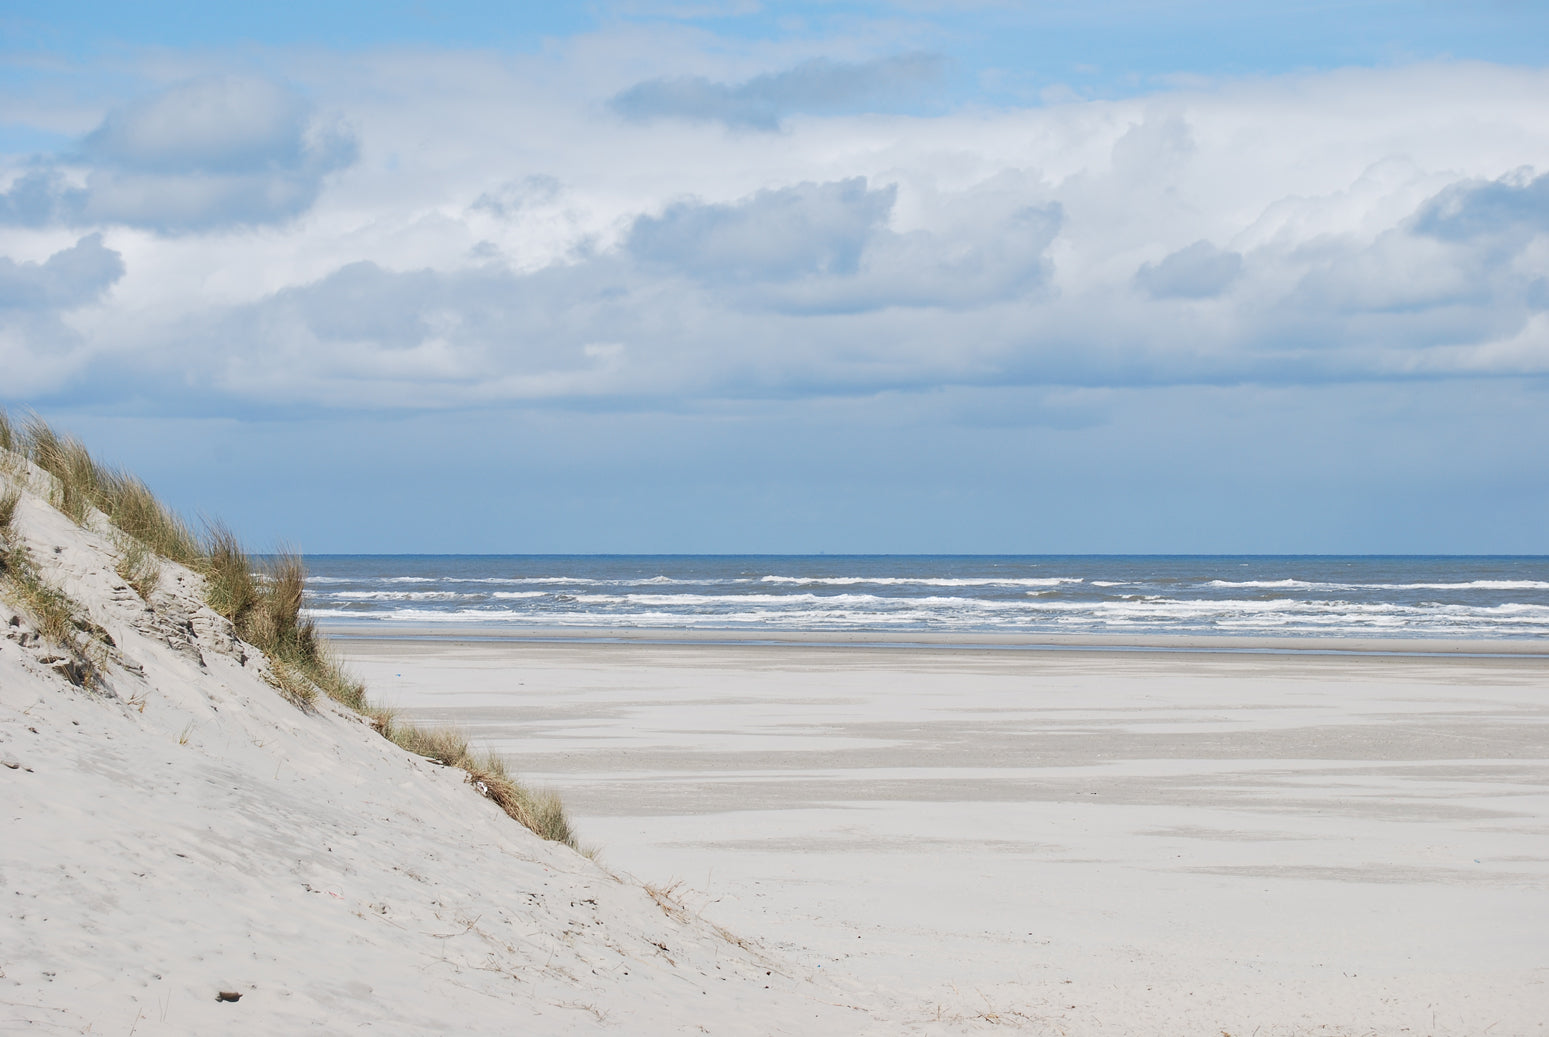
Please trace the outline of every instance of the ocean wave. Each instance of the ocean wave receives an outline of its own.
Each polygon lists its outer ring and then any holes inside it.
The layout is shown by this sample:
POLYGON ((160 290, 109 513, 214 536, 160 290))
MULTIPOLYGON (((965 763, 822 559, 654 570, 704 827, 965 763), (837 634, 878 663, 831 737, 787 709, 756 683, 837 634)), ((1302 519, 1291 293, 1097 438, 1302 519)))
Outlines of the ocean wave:
POLYGON ((1549 590, 1549 581, 1523 580, 1475 580, 1463 582, 1443 583, 1364 584, 1355 586, 1366 588, 1396 590, 1423 589, 1436 590, 1549 590))
POLYGON ((1200 609, 1182 601, 1085 610, 1054 608, 1041 612, 944 612, 926 608, 901 608, 889 611, 848 607, 793 610, 763 607, 715 610, 697 613, 636 603, 635 607, 619 610, 432 609, 408 607, 372 612, 323 608, 306 610, 311 618, 400 623, 500 625, 523 628, 566 627, 692 629, 845 630, 915 630, 1011 632, 1216 632, 1228 634, 1318 634, 1328 636, 1420 636, 1549 638, 1549 608, 1505 608, 1475 611, 1389 607, 1352 610, 1275 607, 1233 611, 1200 609))
POLYGON ((760 582, 809 586, 847 586, 862 585, 887 586, 964 587, 1050 587, 1066 584, 1086 582, 1082 577, 1018 578, 938 578, 916 577, 797 577, 765 575, 760 582))
POLYGON ((438 582, 469 584, 500 585, 560 585, 575 584, 584 585, 598 583, 594 580, 585 578, 557 577, 441 577, 438 582))
POLYGON ((1549 638, 1549 566, 1535 560, 1308 560, 1223 560, 1049 559, 1036 565, 990 564, 919 558, 861 560, 749 558, 743 559, 607 559, 421 560, 394 571, 391 558, 338 565, 308 582, 307 604, 318 620, 453 623, 516 626, 769 629, 1054 632, 1171 632, 1239 634, 1549 638))
POLYGON ((457 592, 437 591, 335 591, 321 594, 320 597, 335 600, 364 601, 450 600, 457 600, 466 596, 457 592))
POLYGON ((1354 583, 1307 581, 1291 579, 1267 581, 1238 581, 1210 580, 1205 586, 1227 588, 1304 589, 1336 591, 1404 590, 1549 590, 1549 581, 1523 580, 1479 580, 1456 582, 1380 583, 1354 583))
POLYGON ((637 593, 615 594, 580 594, 567 596, 570 600, 584 604, 625 604, 659 606, 678 606, 697 609, 726 605, 762 605, 783 606, 782 611, 807 610, 813 606, 828 607, 845 606, 858 607, 869 606, 890 611, 905 607, 932 606, 949 609, 979 609, 992 610, 1016 608, 1023 604, 1019 599, 1011 601, 938 596, 892 597, 860 593, 815 594, 798 592, 783 594, 746 593, 742 594, 653 594, 637 593))

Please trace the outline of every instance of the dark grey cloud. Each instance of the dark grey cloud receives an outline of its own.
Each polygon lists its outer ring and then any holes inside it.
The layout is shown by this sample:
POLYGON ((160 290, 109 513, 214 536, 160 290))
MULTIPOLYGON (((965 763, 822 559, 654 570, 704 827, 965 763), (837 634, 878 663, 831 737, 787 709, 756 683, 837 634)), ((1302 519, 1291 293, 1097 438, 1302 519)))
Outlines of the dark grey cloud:
POLYGON ((103 245, 100 233, 81 238, 74 246, 55 253, 43 262, 17 262, 7 257, 0 257, 0 309, 18 311, 57 311, 74 309, 101 298, 125 271, 120 253, 103 245))
POLYGON ((1522 171, 1515 175, 1492 181, 1466 181, 1449 186, 1421 207, 1414 219, 1413 226, 1417 233, 1445 241, 1466 241, 1485 236, 1501 234, 1534 234, 1549 231, 1549 173, 1530 179, 1522 171))
POLYGON ((1215 297, 1224 292, 1242 273, 1243 262, 1240 253, 1221 250, 1209 242, 1201 240, 1167 256, 1157 264, 1146 263, 1139 268, 1134 279, 1136 285, 1154 298, 1178 298, 1199 299, 1215 297))
POLYGON ((858 63, 838 62, 822 58, 809 60, 783 72, 762 75, 737 84, 719 83, 700 76, 658 78, 642 82, 618 94, 608 103, 617 114, 634 122, 665 118, 720 122, 732 127, 776 131, 785 116, 798 113, 827 113, 877 105, 891 108, 901 95, 912 96, 923 86, 940 78, 945 62, 937 55, 917 53, 858 63))
POLYGON ((347 130, 320 122, 303 98, 281 86, 263 79, 223 76, 192 80, 116 109, 68 155, 59 155, 17 179, 0 198, 0 223, 28 226, 130 225, 173 235, 236 225, 260 225, 285 222, 312 207, 326 175, 354 163, 357 143, 347 130))

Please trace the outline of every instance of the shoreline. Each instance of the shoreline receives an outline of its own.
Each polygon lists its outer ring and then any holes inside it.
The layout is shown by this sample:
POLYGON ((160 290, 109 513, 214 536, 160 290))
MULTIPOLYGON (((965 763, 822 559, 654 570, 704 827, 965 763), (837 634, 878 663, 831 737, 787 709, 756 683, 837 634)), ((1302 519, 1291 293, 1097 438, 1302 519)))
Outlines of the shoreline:
POLYGON ((1349 637, 1118 633, 1069 634, 917 631, 822 631, 601 627, 515 627, 508 625, 394 623, 373 620, 354 623, 318 622, 318 629, 332 641, 420 641, 662 644, 767 647, 834 647, 939 650, 1009 650, 1014 651, 1180 653, 1264 655, 1358 655, 1414 657, 1549 658, 1549 641, 1518 639, 1383 637, 1349 637))

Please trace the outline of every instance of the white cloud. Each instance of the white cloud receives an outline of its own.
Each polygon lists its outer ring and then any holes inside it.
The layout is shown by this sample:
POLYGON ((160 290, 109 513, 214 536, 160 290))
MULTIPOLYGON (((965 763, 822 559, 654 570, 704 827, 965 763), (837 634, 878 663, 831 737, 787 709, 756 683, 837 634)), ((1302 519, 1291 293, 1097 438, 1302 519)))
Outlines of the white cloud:
POLYGON ((0 256, 0 310, 53 311, 74 309, 98 299, 123 275, 124 267, 120 253, 103 246, 101 234, 92 234, 81 239, 73 246, 54 253, 42 262, 19 262, 0 256))
POLYGON ((613 96, 608 105, 623 118, 635 121, 672 118, 722 123, 729 127, 771 131, 779 129, 787 116, 798 113, 829 113, 873 105, 896 106, 900 94, 912 95, 941 76, 945 63, 938 55, 915 53, 856 63, 814 57, 779 73, 766 73, 736 84, 716 82, 702 76, 659 77, 641 82, 613 96))
POLYGON ((803 278, 829 278, 855 275, 868 240, 886 223, 896 193, 891 186, 870 191, 864 178, 819 184, 809 182, 761 192, 731 204, 705 204, 694 200, 674 202, 659 216, 643 216, 634 223, 626 241, 629 253, 643 263, 681 271, 706 282, 753 283, 782 283, 803 278))
POLYGON ((128 225, 177 234, 235 225, 260 225, 286 221, 305 211, 316 200, 324 176, 353 162, 355 139, 343 129, 318 121, 299 95, 272 82, 250 77, 208 76, 184 82, 116 108, 81 143, 78 154, 55 156, 45 167, 22 172, 0 198, 0 223, 34 226, 128 225))
POLYGON ((1208 298, 1222 294, 1242 272, 1242 258, 1239 253, 1221 250, 1207 241, 1199 241, 1169 255, 1155 265, 1148 263, 1142 264, 1135 277, 1136 284, 1155 298, 1208 298))
POLYGON ((110 227, 131 213, 149 230, 183 229, 174 237, 116 231, 127 272, 108 300, 71 315, 89 346, 125 369, 156 370, 239 397, 353 407, 480 404, 505 399, 635 401, 865 392, 944 385, 1271 382, 1540 372, 1549 249, 1549 73, 1448 63, 1240 82, 1124 100, 924 116, 788 114, 782 133, 727 133, 720 123, 619 121, 607 106, 619 83, 595 68, 608 46, 584 41, 529 59, 427 54, 291 57, 283 72, 317 101, 273 87, 178 88, 109 114, 81 146, 87 173, 13 168, 12 206, 96 190, 71 220, 110 227), (316 110, 341 112, 359 145, 349 165, 319 131, 316 110), (141 208, 103 186, 142 185, 141 208), (207 127, 186 142, 170 126, 207 127))
POLYGON ((5 393, 20 395, 56 389, 81 370, 91 355, 83 339, 66 319, 70 313, 98 302, 125 273, 120 253, 103 246, 101 234, 91 234, 40 262, 18 261, 0 256, 0 369, 5 371, 5 393))

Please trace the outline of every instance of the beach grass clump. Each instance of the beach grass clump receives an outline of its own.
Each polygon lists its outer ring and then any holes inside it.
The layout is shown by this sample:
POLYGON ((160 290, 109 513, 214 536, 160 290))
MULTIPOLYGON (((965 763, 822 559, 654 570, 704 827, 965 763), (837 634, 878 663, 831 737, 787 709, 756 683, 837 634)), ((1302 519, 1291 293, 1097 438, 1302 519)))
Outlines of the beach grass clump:
MULTIPOLYGON (((204 543, 204 554, 196 568, 205 578, 205 600, 210 607, 233 623, 241 637, 259 597, 259 583, 250 560, 234 534, 224 525, 217 523, 208 528, 204 543)), ((262 649, 263 644, 255 642, 262 649)))
POLYGON ((72 642, 77 627, 76 618, 82 610, 67 594, 47 583, 38 572, 25 546, 7 544, 0 554, 0 574, 12 592, 12 597, 33 619, 39 634, 48 640, 63 647, 66 642, 72 642))
POLYGON ((0 498, 0 536, 9 530, 20 501, 20 492, 14 487, 9 487, 0 498))
POLYGON ((446 766, 460 767, 469 757, 469 746, 466 738, 456 729, 447 727, 429 728, 395 722, 390 723, 386 734, 389 739, 406 750, 446 766))
MULTIPOLYGON (((292 703, 311 709, 320 693, 365 716, 377 732, 411 752, 467 772, 469 783, 513 818, 542 837, 578 848, 559 797, 531 790, 511 778, 502 759, 493 753, 474 753, 461 733, 445 728, 428 729, 399 721, 392 711, 369 703, 365 687, 338 664, 310 618, 302 616, 306 573, 301 556, 288 550, 255 564, 230 528, 218 522, 208 523, 202 536, 157 500, 146 485, 123 471, 98 464, 78 440, 61 434, 35 415, 19 427, 0 409, 0 461, 8 471, 23 471, 16 459, 29 460, 52 477, 49 493, 52 504, 79 524, 88 526, 95 508, 117 529, 118 573, 147 603, 160 582, 162 558, 184 565, 203 577, 205 603, 232 623, 236 635, 266 655, 273 684, 292 703)), ((81 632, 106 634, 85 618, 85 609, 42 581, 23 548, 0 538, 0 582, 38 622, 40 634, 69 652, 94 679, 99 670, 81 644, 81 632)), ((8 527, 20 497, 13 488, 0 502, 0 534, 8 527)))
POLYGON ((8 417, 0 421, 0 447, 32 462, 54 478, 49 493, 52 504, 79 524, 86 524, 93 508, 103 513, 114 526, 159 555, 196 569, 203 554, 201 541, 189 525, 163 505, 141 481, 117 469, 97 463, 84 445, 74 438, 59 433, 35 415, 18 428, 8 417))
POLYGON ((492 752, 479 755, 461 766, 470 774, 468 780, 476 789, 496 803, 505 813, 545 839, 561 843, 580 851, 576 835, 570 824, 562 802, 556 794, 546 790, 534 790, 511 778, 502 759, 492 752))
POLYGON ((60 671, 74 683, 89 688, 97 685, 109 642, 105 631, 87 618, 87 610, 63 590, 48 583, 38 570, 25 546, 0 538, 0 594, 29 617, 41 638, 66 654, 60 671))
POLYGON ((578 849, 577 840, 560 798, 552 792, 533 790, 512 778, 502 757, 491 751, 475 752, 461 731, 451 727, 428 728, 397 723, 388 713, 382 729, 385 736, 404 749, 443 765, 467 772, 467 781, 480 793, 493 801, 508 815, 544 838, 578 849))
POLYGON ((118 546, 122 554, 115 566, 116 573, 148 604, 152 594, 159 585, 162 570, 160 556, 146 547, 143 542, 128 536, 122 536, 118 546))
POLYGON ((51 494, 51 503, 78 524, 84 523, 89 515, 90 498, 97 489, 98 471, 84 445, 68 437, 60 436, 41 419, 33 418, 25 427, 23 431, 29 454, 34 463, 55 476, 51 494))
POLYGON ((287 551, 256 565, 227 526, 212 524, 205 538, 205 555, 199 567, 206 579, 206 603, 233 623, 237 635, 267 655, 277 687, 294 703, 311 706, 320 692, 358 711, 365 703, 364 687, 349 677, 324 649, 312 620, 301 615, 305 582, 305 567, 299 556, 287 551))

